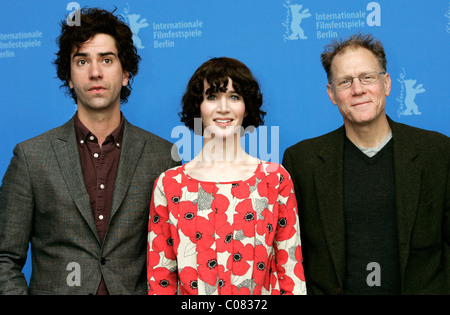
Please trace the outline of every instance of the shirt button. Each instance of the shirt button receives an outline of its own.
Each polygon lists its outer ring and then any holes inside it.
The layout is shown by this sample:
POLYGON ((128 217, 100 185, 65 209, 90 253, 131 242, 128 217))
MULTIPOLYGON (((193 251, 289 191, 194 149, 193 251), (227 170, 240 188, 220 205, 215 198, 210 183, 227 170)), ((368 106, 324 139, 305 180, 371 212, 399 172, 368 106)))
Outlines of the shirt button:
POLYGON ((115 144, 117 145, 115 146, 120 147, 120 144, 118 143, 115 144))
POLYGON ((103 215, 99 215, 98 218, 101 220, 103 220, 104 216, 103 218, 103 215))
POLYGON ((98 158, 99 156, 99 154, 98 153, 94 153, 94 158, 98 158))
POLYGON ((103 189, 105 188, 104 184, 100 184, 100 188, 103 189))
POLYGON ((96 138, 94 136, 90 136, 89 140, 90 139, 92 141, 96 138))
POLYGON ((80 144, 84 144, 84 140, 80 140, 80 144))

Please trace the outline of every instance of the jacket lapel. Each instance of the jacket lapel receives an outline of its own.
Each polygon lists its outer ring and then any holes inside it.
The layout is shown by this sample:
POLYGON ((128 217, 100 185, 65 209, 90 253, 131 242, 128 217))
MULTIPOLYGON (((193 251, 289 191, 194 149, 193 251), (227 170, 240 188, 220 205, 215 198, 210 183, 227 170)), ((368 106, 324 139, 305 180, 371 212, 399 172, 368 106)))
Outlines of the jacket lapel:
POLYGON ((398 232, 399 249, 401 274, 403 276, 409 253, 409 245, 413 227, 418 207, 420 195, 421 178, 423 165, 418 157, 418 151, 414 144, 413 140, 404 130, 401 125, 396 123, 389 119, 393 135, 395 175, 396 201, 397 228, 398 232))
POLYGON ((322 160, 323 164, 315 170, 314 178, 320 215, 323 225, 323 229, 333 263, 335 267, 340 285, 343 286, 345 271, 345 233, 343 201, 343 161, 344 135, 344 127, 335 132, 331 140, 320 152, 318 158, 322 160))
POLYGON ((89 197, 86 190, 80 160, 74 128, 74 122, 72 118, 69 122, 62 126, 60 135, 52 141, 52 145, 61 170, 62 175, 75 204, 98 240, 98 237, 91 208, 89 197))
POLYGON ((112 218, 122 203, 126 195, 137 166, 139 160, 146 142, 136 135, 133 129, 134 127, 125 119, 124 131, 121 154, 119 164, 117 176, 114 191, 110 218, 112 218))

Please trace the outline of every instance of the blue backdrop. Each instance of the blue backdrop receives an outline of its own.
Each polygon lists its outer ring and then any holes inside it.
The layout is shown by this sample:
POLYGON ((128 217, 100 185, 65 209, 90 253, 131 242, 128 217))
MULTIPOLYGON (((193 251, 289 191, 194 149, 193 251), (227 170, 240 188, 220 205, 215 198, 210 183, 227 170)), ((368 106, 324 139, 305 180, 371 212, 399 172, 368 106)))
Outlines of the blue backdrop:
MULTIPOLYGON (((10 161, 15 144, 65 123, 75 112, 76 107, 71 98, 63 93, 52 62, 58 49, 55 40, 60 33, 59 22, 78 7, 100 7, 110 10, 114 8, 130 26, 135 34, 134 41, 142 58, 139 74, 135 77, 132 94, 122 110, 129 121, 181 146, 197 141, 181 127, 178 116, 180 101, 188 81, 197 67, 211 57, 227 56, 236 58, 247 64, 259 81, 264 95, 264 108, 267 113, 265 127, 258 128, 253 136, 263 141, 256 148, 247 143, 249 151, 263 159, 280 162, 285 148, 303 139, 321 135, 342 125, 342 119, 336 107, 329 101, 326 91, 326 75, 320 64, 320 54, 327 43, 334 38, 346 37, 358 31, 372 33, 384 42, 392 84, 386 111, 396 121, 450 135, 449 80, 450 1, 446 0, 380 0, 376 1, 352 0, 343 1, 321 0, 177 0, 71 1, 51 0, 41 1, 24 0, 2 2, 0 13, 0 174, 2 178, 10 161)), ((200 145, 180 151, 185 162, 194 157, 200 145)), ((30 273, 30 262, 23 270, 28 280, 30 273)))

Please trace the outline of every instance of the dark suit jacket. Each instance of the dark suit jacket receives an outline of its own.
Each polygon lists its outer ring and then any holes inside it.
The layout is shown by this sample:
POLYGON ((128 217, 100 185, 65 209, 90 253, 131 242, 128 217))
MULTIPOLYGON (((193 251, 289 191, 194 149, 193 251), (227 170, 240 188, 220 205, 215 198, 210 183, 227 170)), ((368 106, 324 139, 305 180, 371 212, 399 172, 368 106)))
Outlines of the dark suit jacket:
MULTIPOLYGON (((447 136, 397 123, 389 119, 393 135, 395 175, 396 211, 401 280, 402 294, 450 294, 450 140, 447 136)), ((286 150, 282 163, 292 176, 298 200, 305 274, 308 294, 343 294, 345 273, 345 234, 343 200, 343 157, 345 129, 341 128, 320 137, 300 142, 286 150)))
POLYGON ((0 294, 95 294, 102 275, 110 294, 146 294, 146 256, 149 208, 154 180, 164 171, 178 164, 171 159, 171 143, 125 121, 122 149, 115 186, 109 226, 103 244, 99 241, 88 194, 85 188, 72 117, 68 123, 17 145, 13 157, 4 177, 0 191, 0 294), (29 243, 31 243, 32 271, 29 288, 21 271, 26 260, 29 243), (80 283, 75 282, 78 271, 80 283))

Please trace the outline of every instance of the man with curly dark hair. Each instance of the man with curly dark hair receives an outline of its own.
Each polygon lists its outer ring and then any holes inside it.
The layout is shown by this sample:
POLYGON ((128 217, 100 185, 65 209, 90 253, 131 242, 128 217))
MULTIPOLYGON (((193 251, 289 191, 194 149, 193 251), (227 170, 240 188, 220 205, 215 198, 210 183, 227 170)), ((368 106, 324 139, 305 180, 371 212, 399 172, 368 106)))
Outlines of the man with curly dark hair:
POLYGON ((147 294, 146 273, 147 221, 153 184, 158 174, 178 164, 171 158, 171 143, 129 123, 122 114, 120 106, 127 101, 131 91, 131 81, 138 72, 139 57, 133 43, 131 29, 112 12, 99 9, 81 9, 79 25, 70 26, 65 19, 61 24, 61 34, 58 39, 59 49, 55 62, 58 76, 77 105, 77 112, 66 124, 17 145, 11 162, 5 174, 0 192, 0 294, 147 294), (31 245, 32 271, 29 287, 21 271, 26 260, 29 243, 31 245))

